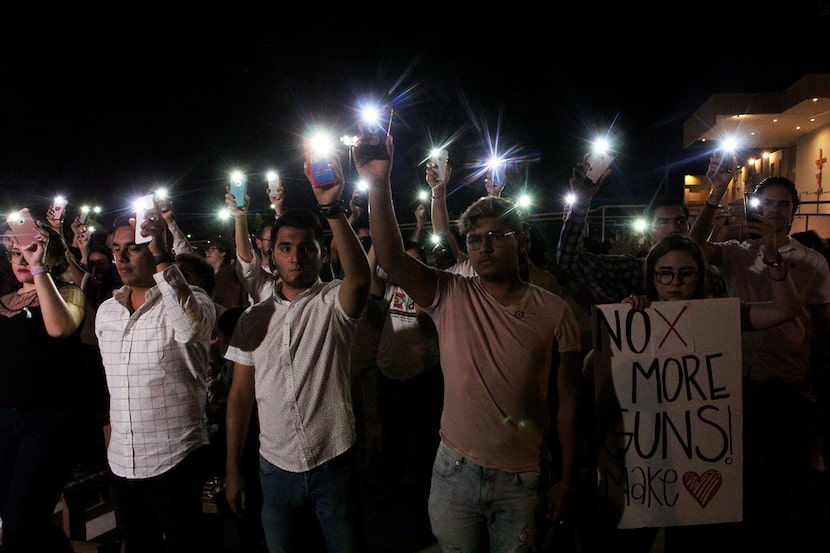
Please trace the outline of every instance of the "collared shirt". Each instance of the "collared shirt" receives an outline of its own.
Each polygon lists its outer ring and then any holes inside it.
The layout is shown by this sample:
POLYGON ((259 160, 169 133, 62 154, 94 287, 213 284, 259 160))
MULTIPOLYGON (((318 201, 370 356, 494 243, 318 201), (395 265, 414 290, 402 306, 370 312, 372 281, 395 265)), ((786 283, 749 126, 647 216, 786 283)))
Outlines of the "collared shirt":
POLYGON ((253 305, 270 298, 273 295, 274 287, 277 277, 269 271, 264 268, 261 263, 262 259, 257 251, 252 251, 252 262, 244 262, 237 253, 236 271, 239 278, 249 296, 250 304, 253 305))
POLYGON ((338 298, 341 281, 318 282, 289 302, 278 295, 281 285, 278 281, 273 298, 251 307, 239 319, 226 354, 227 359, 254 368, 255 394, 260 427, 260 454, 268 461, 286 471, 304 473, 347 451, 356 442, 355 423, 350 390, 350 354, 358 319, 351 318, 343 311, 338 298))
MULTIPOLYGON (((587 251, 584 244, 584 237, 587 214, 587 206, 574 205, 562 227, 557 250, 557 264, 574 278, 587 285, 603 299, 612 302, 619 301, 632 294, 644 294, 644 281, 645 259, 629 254, 599 254, 587 251)), ((724 280, 715 268, 709 267, 707 273, 709 293, 710 297, 726 297, 727 293, 724 280)))
MULTIPOLYGON (((794 318, 769 328, 742 332, 743 374, 753 380, 764 381, 774 379, 792 382, 807 379, 810 369, 811 339, 813 332, 809 308, 830 303, 830 269, 825 258, 818 252, 801 244, 789 236, 788 242, 778 249, 781 255, 805 309, 794 318)), ((721 250, 722 263, 720 269, 727 283, 729 294, 740 298, 743 303, 766 302, 772 301, 768 270, 763 263, 758 245, 732 240, 713 244, 721 250)))
POLYGON ((131 288, 124 285, 113 297, 102 303, 96 315, 96 331, 105 368, 110 397, 110 421, 112 430, 108 451, 108 461, 113 472, 119 476, 133 479, 157 476, 172 468, 198 447, 208 444, 208 435, 205 423, 206 375, 209 358, 209 341, 215 321, 215 310, 211 298, 199 288, 189 286, 176 265, 172 265, 162 272, 153 274, 157 285, 147 291, 144 304, 131 313, 129 307, 131 288))

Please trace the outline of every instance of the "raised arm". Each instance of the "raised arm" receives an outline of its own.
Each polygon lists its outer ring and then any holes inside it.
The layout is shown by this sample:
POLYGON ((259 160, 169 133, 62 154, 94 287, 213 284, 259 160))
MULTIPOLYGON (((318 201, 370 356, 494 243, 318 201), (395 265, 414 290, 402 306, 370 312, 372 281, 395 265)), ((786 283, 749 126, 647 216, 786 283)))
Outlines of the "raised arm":
MULTIPOLYGON (((392 136, 386 136, 386 145, 389 159, 362 159, 357 155, 353 156, 359 175, 369 184, 370 228, 371 237, 380 266, 385 270, 390 279, 406 290, 417 304, 429 307, 433 301, 437 284, 438 273, 406 253, 394 209, 391 188, 391 178, 392 158, 394 150, 392 136)), ((353 149, 356 155, 358 151, 357 145, 353 149)))
POLYGON ((426 180, 431 189, 431 217, 434 234, 446 236, 448 244, 457 262, 466 259, 466 254, 461 250, 450 227, 450 221, 446 197, 447 185, 452 173, 451 166, 447 166, 446 181, 441 181, 435 167, 431 162, 427 162, 426 176, 426 180))
POLYGON ((690 237, 699 244, 708 257, 711 264, 720 266, 720 249, 713 246, 709 241, 710 236, 713 230, 714 220, 723 197, 733 177, 736 164, 734 156, 726 160, 717 150, 711 157, 707 171, 707 177, 712 186, 709 198, 704 202, 702 210, 693 223, 690 232, 690 237))
MULTIPOLYGON (((341 196, 344 182, 338 156, 334 156, 332 164, 338 179, 334 184, 320 187, 313 187, 314 194, 332 232, 332 242, 336 243, 341 267, 343 282, 339 291, 340 304, 348 315, 356 318, 363 314, 369 295, 371 276, 367 255, 346 215, 341 196)), ((310 167, 306 165, 306 176, 311 183, 310 167)))

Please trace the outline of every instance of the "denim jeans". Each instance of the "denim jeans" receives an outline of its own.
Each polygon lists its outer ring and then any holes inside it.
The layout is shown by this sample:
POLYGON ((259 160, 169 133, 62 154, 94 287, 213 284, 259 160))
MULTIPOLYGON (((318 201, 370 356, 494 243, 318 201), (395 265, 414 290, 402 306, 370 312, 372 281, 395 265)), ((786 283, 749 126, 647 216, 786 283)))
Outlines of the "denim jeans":
POLYGON ((195 553, 205 551, 206 536, 202 523, 202 506, 203 490, 208 471, 208 446, 204 446, 192 452, 180 463, 168 471, 156 477, 141 479, 127 479, 111 474, 110 487, 118 528, 125 545, 125 553, 195 553))
POLYGON ((439 447, 434 464, 429 501, 429 513, 432 530, 444 553, 528 553, 533 551, 536 540, 536 521, 538 513, 540 472, 511 473, 481 466, 469 460, 442 441, 439 447))
POLYGON ((80 438, 83 434, 80 418, 66 412, 43 409, 18 409, 0 406, 0 516, 3 526, 4 552, 22 552, 45 551, 52 553, 71 552, 72 548, 62 528, 52 522, 56 505, 78 459, 80 438))
POLYGON ((357 469, 357 451, 355 445, 348 451, 320 466, 306 472, 296 473, 283 470, 260 457, 260 479, 263 494, 262 523, 267 545, 270 553, 301 553, 309 550, 309 543, 317 541, 307 533, 313 526, 305 518, 315 514, 322 531, 328 553, 352 553, 360 551, 360 522, 361 502, 357 469))

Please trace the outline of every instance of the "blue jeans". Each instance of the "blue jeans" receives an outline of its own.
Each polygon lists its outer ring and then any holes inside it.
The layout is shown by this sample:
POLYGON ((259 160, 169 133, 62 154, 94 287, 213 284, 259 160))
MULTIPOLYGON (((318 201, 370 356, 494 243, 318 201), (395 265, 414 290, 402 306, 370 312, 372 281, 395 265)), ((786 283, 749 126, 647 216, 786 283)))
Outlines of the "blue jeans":
POLYGON ((512 473, 480 466, 469 460, 442 441, 439 446, 433 469, 429 503, 429 515, 432 529, 444 553, 528 553, 533 551, 536 540, 536 519, 538 515, 540 472, 512 473))
POLYGON ((274 553, 304 552, 309 550, 309 543, 314 542, 314 537, 307 534, 310 526, 306 517, 315 514, 329 553, 353 553, 360 550, 360 502, 359 483, 356 470, 357 454, 354 445, 348 451, 316 468, 306 472, 296 473, 283 470, 260 457, 260 480, 263 493, 262 524, 269 552, 274 553))
POLYGON ((118 529, 125 544, 126 553, 195 553, 205 551, 206 536, 202 523, 202 507, 203 489, 207 478, 209 455, 208 446, 204 446, 192 452, 176 466, 159 476, 143 479, 127 479, 111 474, 110 488, 118 529))
POLYGON ((0 406, 0 516, 3 526, 4 553, 42 551, 71 553, 72 547, 62 528, 52 522, 54 509, 77 461, 82 433, 81 419, 66 412, 43 409, 25 410, 0 406))

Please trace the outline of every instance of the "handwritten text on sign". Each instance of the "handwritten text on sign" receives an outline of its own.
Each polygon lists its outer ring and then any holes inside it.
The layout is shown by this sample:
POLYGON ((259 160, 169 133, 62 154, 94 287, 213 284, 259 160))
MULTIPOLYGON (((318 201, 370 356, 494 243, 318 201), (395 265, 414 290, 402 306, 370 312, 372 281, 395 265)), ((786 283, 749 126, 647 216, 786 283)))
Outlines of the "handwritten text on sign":
POLYGON ((646 311, 633 310, 628 304, 598 305, 593 310, 595 377, 598 437, 598 477, 601 504, 613 515, 619 528, 733 522, 742 520, 742 452, 740 307, 737 297, 688 301, 656 302, 646 311))

